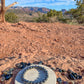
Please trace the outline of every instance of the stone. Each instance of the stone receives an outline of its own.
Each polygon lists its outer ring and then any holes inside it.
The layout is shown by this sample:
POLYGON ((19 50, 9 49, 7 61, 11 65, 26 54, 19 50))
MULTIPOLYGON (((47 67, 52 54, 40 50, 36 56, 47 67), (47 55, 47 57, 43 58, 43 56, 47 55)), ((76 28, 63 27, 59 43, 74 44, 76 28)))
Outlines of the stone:
POLYGON ((60 83, 62 83, 62 79, 61 78, 57 78, 57 82, 60 83))

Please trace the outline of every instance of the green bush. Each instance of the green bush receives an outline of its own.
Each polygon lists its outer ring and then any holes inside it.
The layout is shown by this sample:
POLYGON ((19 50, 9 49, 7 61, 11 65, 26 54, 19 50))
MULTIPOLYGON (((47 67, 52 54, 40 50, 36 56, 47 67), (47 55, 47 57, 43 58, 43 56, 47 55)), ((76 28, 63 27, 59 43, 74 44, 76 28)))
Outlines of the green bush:
POLYGON ((71 20, 70 19, 64 18, 60 18, 59 21, 63 23, 67 23, 71 20))
POLYGON ((46 14, 41 15, 43 16, 38 16, 40 17, 36 19, 36 22, 55 22, 60 21, 58 20, 63 18, 62 12, 61 11, 51 10, 46 14))
POLYGON ((84 3, 83 5, 84 0, 82 3, 81 0, 75 0, 76 2, 77 8, 76 9, 72 9, 67 12, 67 14, 68 14, 72 15, 74 19, 76 19, 79 24, 83 24, 84 22, 84 3))
POLYGON ((58 18, 62 18, 63 17, 62 12, 62 11, 51 10, 47 13, 47 17, 53 17, 57 16, 58 18))
POLYGON ((83 23, 84 23, 84 15, 80 16, 77 18, 77 20, 80 24, 83 23))
POLYGON ((48 18, 46 14, 42 15, 44 16, 38 16, 40 17, 36 19, 36 22, 49 22, 49 16, 48 18))
POLYGON ((19 22, 18 19, 18 18, 14 13, 10 12, 5 15, 5 19, 6 21, 11 23, 15 23, 19 22))

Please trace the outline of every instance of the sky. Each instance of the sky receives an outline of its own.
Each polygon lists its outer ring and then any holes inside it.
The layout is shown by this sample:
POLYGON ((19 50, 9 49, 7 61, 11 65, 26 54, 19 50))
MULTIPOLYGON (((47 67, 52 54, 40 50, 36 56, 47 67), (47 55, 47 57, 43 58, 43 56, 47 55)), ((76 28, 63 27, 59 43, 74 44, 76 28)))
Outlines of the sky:
POLYGON ((35 7, 45 7, 51 9, 59 10, 63 9, 67 9, 68 10, 72 8, 76 8, 76 4, 75 6, 76 2, 73 0, 5 0, 6 2, 6 6, 14 2, 18 2, 18 4, 14 6, 19 6, 26 7, 24 6, 35 7))

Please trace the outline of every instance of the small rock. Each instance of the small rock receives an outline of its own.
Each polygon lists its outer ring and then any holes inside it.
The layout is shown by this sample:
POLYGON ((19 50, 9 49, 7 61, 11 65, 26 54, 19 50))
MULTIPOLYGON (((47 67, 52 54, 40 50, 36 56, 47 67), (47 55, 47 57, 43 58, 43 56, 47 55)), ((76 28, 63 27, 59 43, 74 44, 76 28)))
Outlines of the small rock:
POLYGON ((52 45, 55 45, 55 43, 52 43, 52 45))
POLYGON ((72 72, 69 68, 67 72, 68 74, 72 73, 72 72))
POLYGON ((43 62, 41 61, 39 62, 37 63, 39 64, 43 64, 43 62))
POLYGON ((70 82, 67 83, 69 84, 74 84, 74 81, 70 81, 70 82))
POLYGON ((65 72, 62 72, 61 75, 64 76, 65 74, 65 72))
POLYGON ((61 78, 57 78, 57 82, 59 83, 63 83, 62 82, 61 78))
POLYGON ((30 63, 26 64, 29 66, 32 64, 30 63))
POLYGON ((72 80, 73 80, 77 79, 72 75, 74 74, 69 74, 69 78, 72 80))
POLYGON ((60 70, 59 68, 59 72, 62 72, 61 68, 60 70))
POLYGON ((63 81, 62 84, 68 84, 68 82, 67 81, 63 81))
POLYGON ((84 69, 82 70, 81 71, 82 75, 84 75, 84 69))
POLYGON ((82 76, 78 75, 77 77, 78 79, 82 79, 82 76))
POLYGON ((63 59, 66 59, 65 55, 64 57, 63 55, 63 59))
POLYGON ((57 70, 54 68, 50 68, 55 71, 57 70))
POLYGON ((23 53, 19 53, 19 56, 23 55, 21 54, 23 53))
POLYGON ((22 25, 19 21, 18 25, 22 25))

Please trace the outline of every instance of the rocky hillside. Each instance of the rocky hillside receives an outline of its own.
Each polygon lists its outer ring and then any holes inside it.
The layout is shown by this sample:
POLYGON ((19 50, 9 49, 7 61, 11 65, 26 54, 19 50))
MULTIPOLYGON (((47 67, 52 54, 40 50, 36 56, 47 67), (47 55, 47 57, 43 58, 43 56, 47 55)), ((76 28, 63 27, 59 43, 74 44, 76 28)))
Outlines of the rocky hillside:
MULTIPOLYGON (((0 72, 9 67, 14 67, 16 63, 18 63, 22 61, 26 62, 30 62, 32 63, 36 61, 43 61, 45 65, 49 65, 54 68, 56 68, 58 67, 65 70, 70 69, 75 72, 83 76, 82 80, 76 80, 75 83, 78 84, 84 84, 84 26, 78 26, 59 23, 32 23, 20 22, 15 24, 5 23, 0 23, 0 72), (19 55, 21 55, 21 56, 19 59, 19 55)), ((57 77, 61 77, 63 79, 61 80, 70 81, 69 79, 62 77, 59 73, 55 72, 57 77)), ((5 84, 13 84, 14 80, 12 79, 11 78, 8 82, 7 80, 5 84)), ((15 74, 14 74, 13 78, 17 75, 15 74)), ((17 73, 17 69, 16 71, 13 73, 17 73)))
POLYGON ((15 7, 11 7, 9 10, 8 9, 6 13, 12 12, 16 14, 18 17, 19 22, 20 21, 29 22, 35 22, 36 21, 36 17, 37 19, 38 17, 43 15, 45 13, 49 12, 51 10, 46 8, 32 7, 25 7, 13 6, 15 7))
POLYGON ((34 7, 25 7, 13 6, 15 7, 11 7, 10 9, 15 10, 19 10, 25 12, 29 12, 27 13, 32 12, 37 12, 46 13, 50 11, 50 9, 46 8, 34 7))

